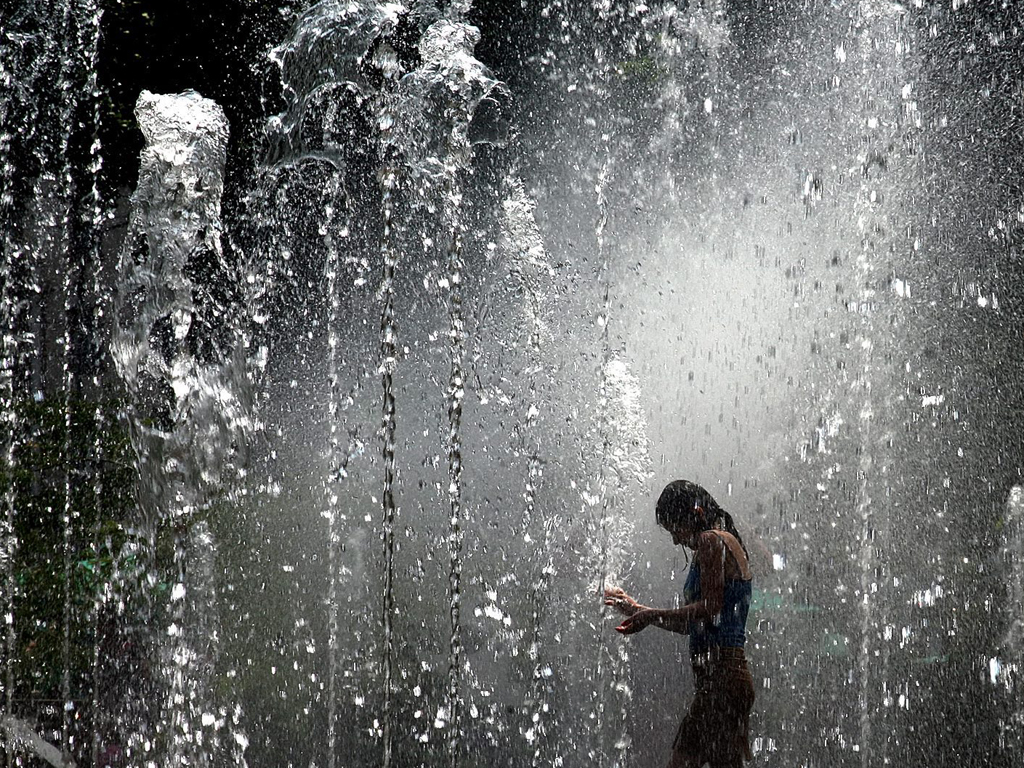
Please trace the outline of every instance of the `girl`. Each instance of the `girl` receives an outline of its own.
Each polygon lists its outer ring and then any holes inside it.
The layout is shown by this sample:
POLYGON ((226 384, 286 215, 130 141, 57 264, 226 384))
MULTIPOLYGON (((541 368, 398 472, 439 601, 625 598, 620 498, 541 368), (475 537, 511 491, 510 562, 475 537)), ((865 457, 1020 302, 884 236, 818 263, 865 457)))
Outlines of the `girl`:
POLYGON ((696 552, 684 586, 685 605, 678 609, 653 609, 640 604, 618 587, 605 590, 605 603, 627 616, 615 630, 629 636, 651 626, 689 635, 694 682, 694 699, 677 732, 668 768, 699 768, 707 763, 713 768, 737 768, 752 757, 749 746, 748 721, 754 698, 753 682, 744 657, 745 627, 751 594, 751 578, 747 553, 730 515, 724 511, 704 488, 686 480, 676 480, 665 487, 656 505, 656 522, 669 532, 675 545, 684 545, 696 552))

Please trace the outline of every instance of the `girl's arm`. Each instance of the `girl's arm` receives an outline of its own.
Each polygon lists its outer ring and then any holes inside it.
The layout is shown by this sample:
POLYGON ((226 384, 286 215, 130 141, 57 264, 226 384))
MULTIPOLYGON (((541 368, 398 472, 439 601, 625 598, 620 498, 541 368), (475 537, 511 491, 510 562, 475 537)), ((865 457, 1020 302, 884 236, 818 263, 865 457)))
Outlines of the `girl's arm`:
POLYGON ((725 544, 713 532, 705 531, 699 536, 696 556, 701 575, 701 599, 678 609, 655 609, 642 607, 624 620, 616 629, 623 634, 633 634, 651 626, 682 634, 689 634, 693 625, 715 621, 723 607, 725 544))

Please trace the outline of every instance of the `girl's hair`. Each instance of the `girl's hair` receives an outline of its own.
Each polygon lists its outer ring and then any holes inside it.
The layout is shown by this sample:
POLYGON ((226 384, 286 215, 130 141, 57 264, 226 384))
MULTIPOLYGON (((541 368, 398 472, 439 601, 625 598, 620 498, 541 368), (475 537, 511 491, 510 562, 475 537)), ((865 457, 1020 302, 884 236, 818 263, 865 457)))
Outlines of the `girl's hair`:
POLYGON ((730 514, 720 507, 708 491, 698 484, 685 480, 676 480, 669 483, 662 492, 656 505, 656 520, 659 525, 666 528, 685 526, 699 531, 710 530, 721 520, 722 528, 734 536, 746 553, 746 548, 730 514), (696 512, 698 506, 706 513, 700 517, 696 512))

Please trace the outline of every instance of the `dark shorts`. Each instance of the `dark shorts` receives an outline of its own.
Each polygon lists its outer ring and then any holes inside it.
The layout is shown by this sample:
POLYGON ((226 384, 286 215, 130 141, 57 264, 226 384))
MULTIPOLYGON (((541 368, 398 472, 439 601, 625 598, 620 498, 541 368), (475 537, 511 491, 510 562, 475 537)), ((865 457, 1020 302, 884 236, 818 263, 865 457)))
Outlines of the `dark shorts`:
POLYGON ((695 693, 693 701, 678 730, 673 749, 691 759, 696 758, 698 766, 710 761, 711 765, 735 765, 752 758, 749 741, 749 717, 754 699, 753 683, 742 648, 721 648, 712 650, 709 656, 694 657, 693 664, 695 693))

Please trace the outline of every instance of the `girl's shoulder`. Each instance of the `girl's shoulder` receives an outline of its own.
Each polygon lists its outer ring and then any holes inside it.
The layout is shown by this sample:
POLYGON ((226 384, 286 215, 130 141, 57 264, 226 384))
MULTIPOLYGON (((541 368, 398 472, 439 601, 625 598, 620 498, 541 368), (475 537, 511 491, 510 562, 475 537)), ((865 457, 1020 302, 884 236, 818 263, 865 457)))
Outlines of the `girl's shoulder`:
POLYGON ((731 559, 735 566, 738 578, 745 581, 749 581, 752 576, 750 569, 746 552, 739 540, 735 535, 727 531, 715 529, 713 532, 720 543, 722 548, 729 551, 732 556, 731 559))
POLYGON ((712 547, 716 549, 730 546, 732 542, 736 542, 735 537, 730 533, 721 529, 714 528, 705 530, 698 533, 697 538, 698 544, 712 547))
POLYGON ((726 533, 716 529, 709 529, 700 532, 696 535, 697 549, 698 552, 702 550, 707 551, 720 552, 723 548, 727 547, 727 543, 723 540, 719 534, 726 533))

